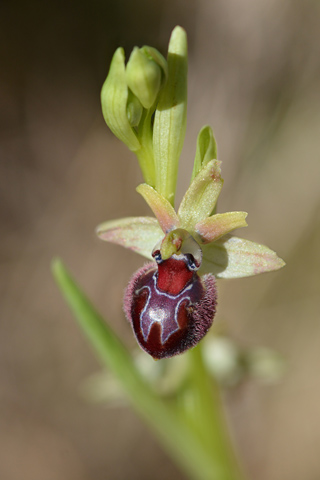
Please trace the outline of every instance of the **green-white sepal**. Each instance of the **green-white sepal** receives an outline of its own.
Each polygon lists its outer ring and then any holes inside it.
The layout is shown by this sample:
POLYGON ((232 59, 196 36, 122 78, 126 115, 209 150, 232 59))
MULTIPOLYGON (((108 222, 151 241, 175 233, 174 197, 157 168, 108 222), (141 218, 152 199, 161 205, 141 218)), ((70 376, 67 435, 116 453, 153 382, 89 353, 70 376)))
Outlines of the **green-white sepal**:
POLYGON ((251 276, 270 271, 277 270, 283 267, 285 263, 274 251, 263 245, 244 239, 229 235, 228 234, 215 242, 202 246, 203 259, 202 260, 202 265, 200 269, 200 274, 212 273, 218 278, 238 278, 251 276))
POLYGON ((106 241, 123 246, 149 259, 152 259, 151 253, 155 245, 162 239, 164 235, 156 219, 151 217, 129 217, 120 219, 108 221, 103 223, 97 227, 96 232, 99 238, 106 241))
MULTIPOLYGON (((246 277, 280 269, 286 264, 274 251, 263 245, 254 242, 229 235, 226 235, 216 241, 202 246, 202 263, 199 273, 202 275, 206 273, 212 273, 218 278, 223 278, 228 279, 246 277)), ((120 245, 133 251, 149 259, 152 259, 152 250, 160 242, 164 243, 164 234, 157 220, 151 217, 130 217, 122 219, 109 221, 102 224, 97 228, 97 235, 103 240, 120 245)), ((174 245, 170 235, 181 233, 181 229, 172 231, 168 234, 170 242, 174 245)), ((187 231, 184 236, 188 237, 187 231)), ((184 237, 182 241, 186 241, 184 237)))

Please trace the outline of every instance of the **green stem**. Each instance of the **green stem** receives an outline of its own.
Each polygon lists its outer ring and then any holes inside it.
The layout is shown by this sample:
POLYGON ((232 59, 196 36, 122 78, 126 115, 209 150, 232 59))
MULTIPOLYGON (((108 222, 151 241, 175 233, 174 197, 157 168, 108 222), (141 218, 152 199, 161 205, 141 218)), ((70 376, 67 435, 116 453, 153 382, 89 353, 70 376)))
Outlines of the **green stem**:
POLYGON ((191 386, 193 394, 193 410, 192 415, 196 422, 201 443, 211 456, 215 463, 219 465, 220 475, 218 480, 243 480, 244 478, 238 463, 229 435, 222 406, 219 388, 216 382, 212 379, 207 370, 203 360, 201 343, 189 352, 190 368, 190 373, 192 384, 191 386))

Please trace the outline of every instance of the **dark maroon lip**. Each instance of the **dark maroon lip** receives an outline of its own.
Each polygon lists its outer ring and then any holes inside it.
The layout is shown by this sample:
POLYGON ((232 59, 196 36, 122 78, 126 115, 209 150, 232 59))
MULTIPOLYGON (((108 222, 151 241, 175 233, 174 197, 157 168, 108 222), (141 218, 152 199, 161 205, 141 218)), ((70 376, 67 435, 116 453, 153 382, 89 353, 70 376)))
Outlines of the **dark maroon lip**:
POLYGON ((194 271, 190 271, 185 253, 181 255, 174 255, 166 260, 162 260, 159 264, 149 263, 137 271, 133 276, 127 288, 124 299, 124 309, 128 320, 131 324, 140 347, 156 359, 169 357, 179 354, 196 345, 208 331, 213 321, 216 309, 216 292, 215 279, 213 275, 207 275, 202 278, 194 271))

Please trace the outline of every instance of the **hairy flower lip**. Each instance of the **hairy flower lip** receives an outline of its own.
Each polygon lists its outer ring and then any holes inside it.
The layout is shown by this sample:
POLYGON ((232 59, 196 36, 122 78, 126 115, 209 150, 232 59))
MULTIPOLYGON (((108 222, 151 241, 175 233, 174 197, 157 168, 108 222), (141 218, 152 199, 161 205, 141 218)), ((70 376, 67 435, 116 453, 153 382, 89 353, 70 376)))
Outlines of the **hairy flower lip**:
POLYGON ((215 279, 213 275, 207 275, 200 279, 197 273, 190 272, 185 276, 184 269, 185 263, 184 254, 163 262, 160 284, 160 267, 153 263, 148 263, 133 274, 124 296, 124 309, 127 319, 131 325, 139 346, 155 359, 168 358, 182 353, 198 344, 208 331, 213 322, 216 310, 217 299, 215 279), (177 271, 172 272, 171 262, 181 265, 177 271))

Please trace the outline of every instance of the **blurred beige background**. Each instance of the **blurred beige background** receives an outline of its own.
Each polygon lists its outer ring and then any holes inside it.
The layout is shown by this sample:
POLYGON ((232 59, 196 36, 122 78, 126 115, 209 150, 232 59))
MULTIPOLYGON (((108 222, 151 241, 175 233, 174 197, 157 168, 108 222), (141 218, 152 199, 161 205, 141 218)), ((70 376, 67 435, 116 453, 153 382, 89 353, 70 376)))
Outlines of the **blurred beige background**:
POLYGON ((134 45, 150 44, 165 53, 171 29, 178 23, 188 31, 190 56, 188 132, 181 163, 178 198, 182 195, 191 173, 197 132, 205 123, 211 124, 217 137, 225 184, 218 210, 248 210, 249 227, 239 235, 268 245, 287 261, 286 269, 259 277, 219 282, 219 310, 216 322, 225 327, 242 347, 263 345, 279 352, 286 359, 286 372, 281 382, 271 386, 248 380, 225 394, 231 426, 250 479, 269 480, 315 480, 320 478, 320 391, 319 258, 320 233, 319 216, 320 194, 320 3, 315 1, 192 0, 59 2, 21 1, 2 2, 0 8, 0 196, 1 231, 0 414, 0 480, 152 480, 185 478, 166 456, 157 442, 131 410, 90 404, 80 395, 80 388, 87 377, 100 369, 99 364, 66 307, 50 275, 50 260, 59 254, 91 298, 131 349, 136 345, 121 310, 122 293, 132 272, 141 265, 143 260, 120 248, 96 240, 94 226, 105 220, 123 216, 148 214, 148 208, 134 191, 141 178, 135 158, 108 130, 100 114, 99 95, 113 51, 121 44, 128 54, 134 45))

